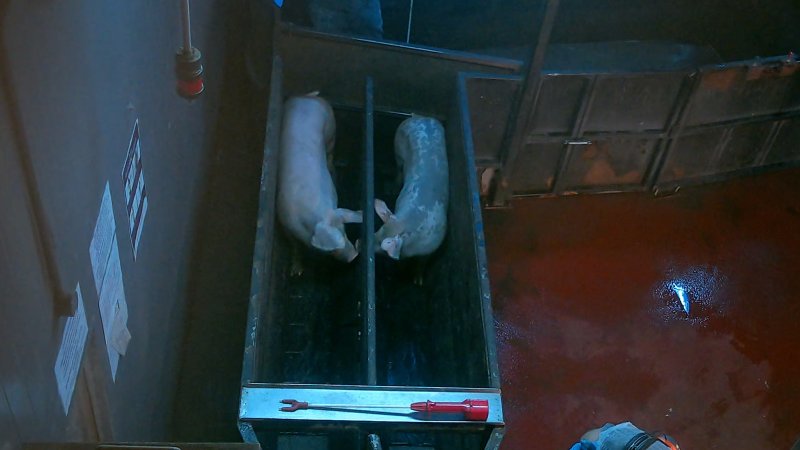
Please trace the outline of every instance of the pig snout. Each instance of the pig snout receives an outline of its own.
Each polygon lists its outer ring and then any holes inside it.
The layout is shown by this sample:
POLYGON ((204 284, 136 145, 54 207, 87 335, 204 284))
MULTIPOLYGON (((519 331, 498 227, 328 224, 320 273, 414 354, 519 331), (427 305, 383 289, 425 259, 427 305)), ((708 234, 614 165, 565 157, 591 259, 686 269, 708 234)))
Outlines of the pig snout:
POLYGON ((362 215, 361 211, 352 211, 340 208, 332 213, 329 220, 319 222, 315 225, 311 241, 311 246, 323 252, 329 253, 337 259, 346 262, 351 262, 356 258, 359 252, 347 238, 344 228, 344 223, 360 223, 362 219, 362 215))
POLYGON ((399 260, 401 255, 403 240, 402 236, 397 236, 389 237, 382 240, 380 244, 380 249, 386 254, 390 257, 395 260, 399 260))
POLYGON ((341 261, 348 263, 353 261, 358 256, 359 252, 342 231, 336 230, 335 234, 336 246, 335 248, 326 247, 322 248, 312 239, 312 246, 320 250, 328 253, 335 258, 341 261))

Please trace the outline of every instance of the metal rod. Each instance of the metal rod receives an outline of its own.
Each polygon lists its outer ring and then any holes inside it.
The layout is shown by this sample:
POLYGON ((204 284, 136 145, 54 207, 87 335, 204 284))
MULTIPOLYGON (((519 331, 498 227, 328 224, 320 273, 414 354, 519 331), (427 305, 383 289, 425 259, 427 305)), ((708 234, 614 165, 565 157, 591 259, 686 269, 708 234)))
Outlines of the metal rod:
MULTIPOLYGON (((485 362, 490 386, 500 389, 500 373, 497 359, 495 325, 490 301, 491 297, 488 275, 481 271, 478 286, 481 297, 481 314, 483 321, 483 332, 486 348, 485 362)), ((456 117, 456 124, 461 124, 461 143, 463 147, 461 153, 464 166, 468 168, 467 173, 468 186, 472 186, 472 189, 477 190, 479 186, 476 172, 472 168, 476 167, 474 157, 474 147, 466 85, 466 77, 465 73, 459 73, 457 79, 456 97, 458 109, 456 117)), ((487 263, 481 214, 481 208, 479 196, 470 194, 471 211, 472 217, 473 249, 479 267, 485 267, 487 263)))
POLYGON ((657 189, 660 177, 669 157, 670 152, 674 147, 679 137, 682 136, 688 120, 689 112, 692 107, 695 100, 695 94, 699 87, 702 79, 702 75, 689 75, 688 88, 678 101, 678 106, 675 111, 675 115, 671 120, 667 132, 667 136, 661 141, 653 162, 651 170, 646 181, 647 187, 651 190, 657 189))
MULTIPOLYGON (((582 137, 583 132, 588 113, 591 109, 593 103, 597 92, 596 88, 598 76, 593 76, 589 81, 578 112, 576 121, 573 125, 572 136, 576 138, 582 137)), ((574 146, 567 144, 564 151, 562 152, 557 166, 557 170, 553 180, 552 188, 552 192, 557 194, 565 188, 564 177, 572 157, 574 146)))
POLYGON ((412 22, 413 12, 414 0, 410 0, 409 15, 408 13, 407 30, 406 43, 410 43, 410 39, 412 22))
POLYGON ((509 115, 508 124, 503 138, 501 150, 502 176, 504 180, 499 186, 497 194, 492 203, 496 205, 508 202, 511 196, 508 177, 509 172, 512 168, 524 143, 524 138, 535 108, 537 94, 541 87, 541 73, 543 68, 546 51, 549 44, 559 6, 560 0, 547 0, 545 11, 536 46, 533 54, 529 62, 520 92, 516 97, 509 115))
POLYGON ((376 291, 374 219, 373 211, 375 198, 374 187, 374 96, 374 85, 372 77, 367 77, 365 81, 364 114, 364 166, 363 187, 364 191, 363 220, 363 247, 361 251, 363 278, 363 331, 364 335, 362 361, 365 366, 366 384, 371 385, 377 385, 377 355, 376 320, 376 291))
POLYGON ((277 190, 277 166, 279 150, 279 139, 282 116, 283 94, 283 65, 280 56, 276 55, 272 59, 272 67, 269 86, 270 90, 267 117, 265 121, 265 136, 263 150, 263 157, 258 204, 258 225, 255 233, 250 293, 242 372, 242 383, 247 384, 256 379, 261 366, 261 335, 259 325, 264 319, 266 309, 270 299, 267 288, 271 282, 269 265, 267 256, 272 254, 275 237, 274 229, 276 225, 274 220, 269 220, 270 215, 275 209, 276 195, 269 195, 277 190))
POLYGON ((389 405, 367 404, 360 405, 352 404, 309 404, 308 408, 312 409, 315 408, 345 408, 354 409, 358 408, 381 409, 386 409, 390 408, 395 409, 411 409, 409 405, 400 406, 398 405, 389 405))
POLYGON ((759 154, 755 162, 756 166, 764 165, 775 142, 782 128, 787 122, 785 121, 775 121, 772 125, 768 134, 767 135, 759 152, 759 154))
POLYGON ((190 8, 189 4, 189 0, 181 0, 182 26, 183 24, 183 50, 187 53, 191 52, 192 45, 191 40, 190 8))
MULTIPOLYGON (((377 40, 366 38, 329 34, 286 23, 279 23, 276 29, 276 39, 301 38, 319 40, 327 44, 338 43, 347 46, 377 48, 383 50, 429 57, 439 60, 447 60, 499 69, 514 73, 520 70, 523 64, 520 60, 439 48, 415 44, 377 40)), ((479 68, 469 70, 479 71, 479 68)))

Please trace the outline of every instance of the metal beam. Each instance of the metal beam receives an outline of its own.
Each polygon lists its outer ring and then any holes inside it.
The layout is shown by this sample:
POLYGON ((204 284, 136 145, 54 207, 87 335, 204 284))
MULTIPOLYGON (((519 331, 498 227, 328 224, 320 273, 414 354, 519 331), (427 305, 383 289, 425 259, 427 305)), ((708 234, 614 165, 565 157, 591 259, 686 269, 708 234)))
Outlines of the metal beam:
POLYGON ((536 47, 528 64, 521 92, 518 93, 510 112, 509 119, 502 146, 500 159, 502 168, 500 172, 501 180, 495 191, 495 197, 491 200, 492 206, 499 206, 508 205, 512 192, 510 184, 509 175, 523 146, 526 133, 537 102, 541 85, 541 77, 546 51, 549 43, 559 6, 561 0, 547 0, 545 11, 536 47))
POLYGON ((282 81, 283 77, 283 65, 280 56, 275 56, 272 60, 269 101, 265 132, 264 158, 262 164, 262 173, 259 194, 259 214, 255 239, 247 323, 246 327, 242 375, 242 383, 248 383, 255 380, 260 366, 259 351, 260 326, 263 315, 262 309, 266 307, 270 270, 267 258, 272 252, 275 235, 275 221, 272 215, 275 208, 275 192, 277 188, 277 167, 283 103, 282 81))
POLYGON ((374 217, 374 131, 373 79, 367 76, 365 83, 365 90, 364 113, 365 117, 364 130, 364 153, 363 182, 364 196, 362 228, 363 232, 361 253, 363 298, 362 303, 363 332, 362 337, 363 343, 362 360, 365 370, 366 385, 377 385, 376 328, 376 291, 374 217))
POLYGON ((557 172, 554 178, 552 189, 552 193, 558 193, 564 190, 566 186, 564 179, 568 165, 572 157, 573 148, 577 145, 589 145, 593 142, 584 140, 579 143, 582 137, 588 113, 593 105, 596 94, 596 88, 598 76, 593 76, 588 84, 573 126, 571 139, 564 141, 565 150, 562 154, 557 167, 557 172))

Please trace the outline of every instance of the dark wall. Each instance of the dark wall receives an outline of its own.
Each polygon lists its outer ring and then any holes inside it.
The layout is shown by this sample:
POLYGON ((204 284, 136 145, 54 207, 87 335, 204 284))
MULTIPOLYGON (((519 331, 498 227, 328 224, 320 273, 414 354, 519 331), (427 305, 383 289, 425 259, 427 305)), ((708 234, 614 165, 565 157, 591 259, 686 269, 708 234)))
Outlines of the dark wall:
POLYGON ((240 438, 237 425, 247 313, 250 295, 250 280, 258 206, 258 196, 264 152, 266 113, 270 80, 272 43, 270 38, 272 17, 271 0, 249 0, 241 7, 230 7, 226 15, 226 50, 219 112, 215 126, 213 155, 206 177, 207 183, 202 201, 203 207, 195 218, 197 225, 189 268, 188 307, 179 383, 176 396, 170 440, 180 442, 216 441, 237 442, 240 438))
POLYGON ((192 1, 193 37, 204 57, 207 90, 200 99, 190 103, 174 94, 173 55, 180 42, 180 21, 178 1, 82 1, 20 0, 0 2, 0 67, 4 82, 0 91, 0 341, 0 448, 21 442, 72 439, 152 440, 166 437, 175 394, 187 297, 188 269, 206 182, 214 145, 226 40, 224 17, 243 3, 220 0, 192 1), (63 415, 52 370, 65 319, 55 316, 35 238, 19 154, 29 154, 46 221, 53 233, 53 254, 60 273, 60 289, 69 292, 80 282, 91 336, 69 417, 63 415), (107 358, 102 352, 102 332, 88 249, 106 180, 110 184, 129 314, 128 324, 132 337, 126 355, 121 359, 115 383, 111 381, 107 358), (126 214, 121 173, 134 121, 138 118, 141 130, 142 156, 149 206, 137 258, 133 258, 126 214))
MULTIPOLYGON (((795 0, 657 0, 640 1, 619 0, 561 0, 552 39, 553 43, 569 43, 626 40, 666 40, 714 47, 725 60, 732 61, 761 56, 775 56, 800 49, 800 3, 795 0)), ((412 26, 412 42, 454 49, 491 49, 522 46, 536 41, 544 0, 470 0, 464 1, 414 2, 414 16, 412 26)), ((383 0, 385 38, 405 41, 409 0, 383 0)))

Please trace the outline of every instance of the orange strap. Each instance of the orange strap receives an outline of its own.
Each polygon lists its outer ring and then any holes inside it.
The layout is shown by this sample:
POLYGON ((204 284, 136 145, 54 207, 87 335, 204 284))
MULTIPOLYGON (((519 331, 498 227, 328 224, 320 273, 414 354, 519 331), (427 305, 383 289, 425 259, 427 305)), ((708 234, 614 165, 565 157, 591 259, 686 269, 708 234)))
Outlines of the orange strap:
POLYGON ((659 440, 659 441, 665 445, 671 449, 669 450, 680 450, 680 447, 675 443, 669 440, 669 439, 666 435, 662 434, 654 435, 656 434, 652 435, 659 440))

